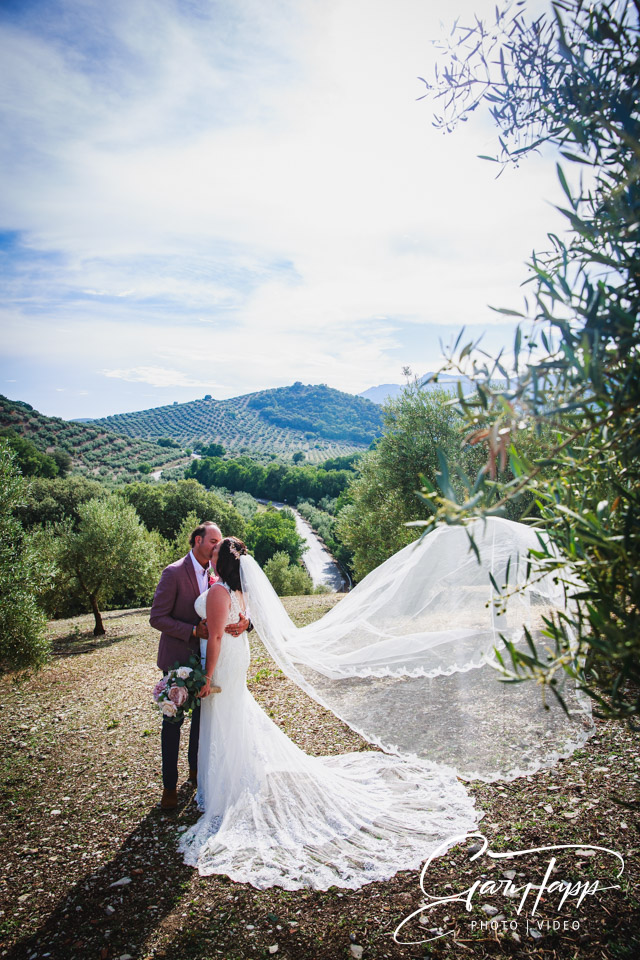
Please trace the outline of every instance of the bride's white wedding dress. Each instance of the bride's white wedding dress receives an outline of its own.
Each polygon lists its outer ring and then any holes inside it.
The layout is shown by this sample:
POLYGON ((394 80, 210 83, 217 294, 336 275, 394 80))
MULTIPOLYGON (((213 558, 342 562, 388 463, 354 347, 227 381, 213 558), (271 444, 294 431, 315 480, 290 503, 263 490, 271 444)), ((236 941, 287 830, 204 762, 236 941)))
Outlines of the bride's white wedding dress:
MULTIPOLYGON (((250 658, 247 635, 236 637, 224 633, 213 679, 223 690, 202 700, 198 775, 198 803, 205 813, 181 838, 180 845, 186 863, 198 868, 201 875, 223 874, 261 889, 275 885, 291 890, 307 887, 324 890, 332 886, 351 888, 392 877, 398 870, 418 868, 445 838, 454 838, 474 829, 478 818, 473 802, 452 769, 424 760, 410 760, 373 751, 326 757, 312 757, 297 747, 258 705, 245 685, 250 658)), ((230 591, 231 601, 228 623, 237 622, 240 610, 237 595, 230 591)))
MULTIPOLYGON (((567 711, 551 695, 544 704, 537 684, 500 684, 495 652, 506 641, 527 651, 529 642, 544 643, 549 620, 574 610, 572 595, 579 587, 571 571, 530 576, 531 552, 540 548, 540 534, 525 525, 493 517, 461 527, 441 527, 395 554, 370 574, 320 620, 296 629, 258 564, 248 555, 239 560, 243 594, 259 636, 285 675, 385 753, 368 751, 329 758, 305 755, 262 711, 245 686, 250 654, 247 637, 224 634, 213 680, 223 689, 202 702, 198 780, 202 817, 179 842, 186 860, 204 875, 218 873, 258 887, 356 887, 420 866, 435 849, 474 829, 480 816, 459 778, 491 781, 529 775, 568 756, 594 733, 589 701, 572 678, 557 678, 555 688, 563 697, 567 711)), ((232 592, 229 622, 238 620, 239 598, 232 592)), ((195 608, 204 617, 204 593, 195 608)))

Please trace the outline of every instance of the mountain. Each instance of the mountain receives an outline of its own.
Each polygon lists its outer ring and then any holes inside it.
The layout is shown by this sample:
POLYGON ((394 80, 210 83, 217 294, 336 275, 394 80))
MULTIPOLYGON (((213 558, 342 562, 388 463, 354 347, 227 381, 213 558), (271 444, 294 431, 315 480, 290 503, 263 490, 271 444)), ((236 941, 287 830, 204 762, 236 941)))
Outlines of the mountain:
POLYGON ((403 386, 398 384, 382 384, 369 388, 357 395, 368 400, 380 406, 385 403, 387 399, 395 399, 403 389, 403 386))
MULTIPOLYGON (((466 377, 450 375, 438 375, 437 382, 428 380, 436 374, 430 372, 423 375, 421 381, 423 388, 428 390, 443 389, 453 394, 457 392, 458 383, 462 384, 462 388, 465 393, 472 392, 475 388, 473 382, 466 377)), ((369 388, 357 395, 369 400, 378 405, 384 404, 387 399, 394 399, 404 390, 404 385, 398 384, 383 384, 369 388)))
POLYGON ((150 439, 172 438, 188 446, 218 442, 231 454, 245 453, 270 454, 286 457, 299 450, 305 451, 307 462, 318 462, 329 457, 353 453, 367 447, 382 431, 382 419, 378 407, 366 399, 338 391, 323 385, 307 385, 297 382, 291 386, 256 392, 219 402, 208 395, 203 399, 154 408, 133 413, 120 414, 93 421, 93 426, 130 437, 150 439))
POLYGON ((190 459, 182 450, 166 448, 145 440, 127 438, 91 424, 48 417, 39 413, 30 404, 0 396, 0 428, 10 429, 32 441, 42 452, 50 452, 57 448, 65 450, 71 455, 73 472, 107 479, 124 480, 135 480, 153 471, 188 463, 190 459))

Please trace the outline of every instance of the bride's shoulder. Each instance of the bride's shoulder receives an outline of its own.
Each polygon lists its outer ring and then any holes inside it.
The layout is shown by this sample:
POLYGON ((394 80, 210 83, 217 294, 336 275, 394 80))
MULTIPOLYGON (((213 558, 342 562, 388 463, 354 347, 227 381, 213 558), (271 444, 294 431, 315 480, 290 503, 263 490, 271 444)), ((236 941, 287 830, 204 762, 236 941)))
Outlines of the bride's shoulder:
POLYGON ((221 581, 218 581, 210 586, 207 592, 207 596, 211 598, 212 602, 221 603, 229 603, 231 598, 231 592, 227 585, 221 581))

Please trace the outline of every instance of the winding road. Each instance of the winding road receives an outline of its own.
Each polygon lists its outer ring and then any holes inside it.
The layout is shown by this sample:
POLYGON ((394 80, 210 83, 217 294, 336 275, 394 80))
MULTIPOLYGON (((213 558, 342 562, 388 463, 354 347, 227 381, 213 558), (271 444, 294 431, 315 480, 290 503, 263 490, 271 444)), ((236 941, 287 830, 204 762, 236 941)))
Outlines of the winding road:
POLYGON ((295 509, 284 503, 271 501, 258 500, 262 503, 270 502, 277 509, 288 507, 294 513, 297 533, 305 540, 308 548, 303 555, 302 560, 311 577, 314 586, 326 585, 334 592, 346 591, 349 587, 345 577, 336 561, 323 542, 313 530, 310 524, 295 509))

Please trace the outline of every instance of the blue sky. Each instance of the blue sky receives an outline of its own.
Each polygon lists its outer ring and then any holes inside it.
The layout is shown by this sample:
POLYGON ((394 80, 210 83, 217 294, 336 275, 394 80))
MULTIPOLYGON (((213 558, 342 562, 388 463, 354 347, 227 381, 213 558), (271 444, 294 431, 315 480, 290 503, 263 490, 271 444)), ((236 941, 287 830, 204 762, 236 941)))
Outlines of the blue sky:
POLYGON ((512 330, 487 305, 521 306, 525 263, 534 247, 544 247, 546 231, 563 227, 551 205, 560 199, 552 158, 535 157, 496 180, 494 167, 476 157, 493 151, 495 131, 481 116, 448 137, 434 130, 418 76, 430 75, 436 41, 454 16, 492 15, 494 5, 484 0, 437 3, 420 0, 151 0, 5 0, 0 7, 0 162, 1 394, 28 402, 47 414, 69 418, 99 416, 212 394, 218 399, 303 380, 357 393, 381 382, 400 382, 402 365, 421 373, 439 366, 441 341, 449 342, 463 324, 493 350, 512 340, 512 330))

